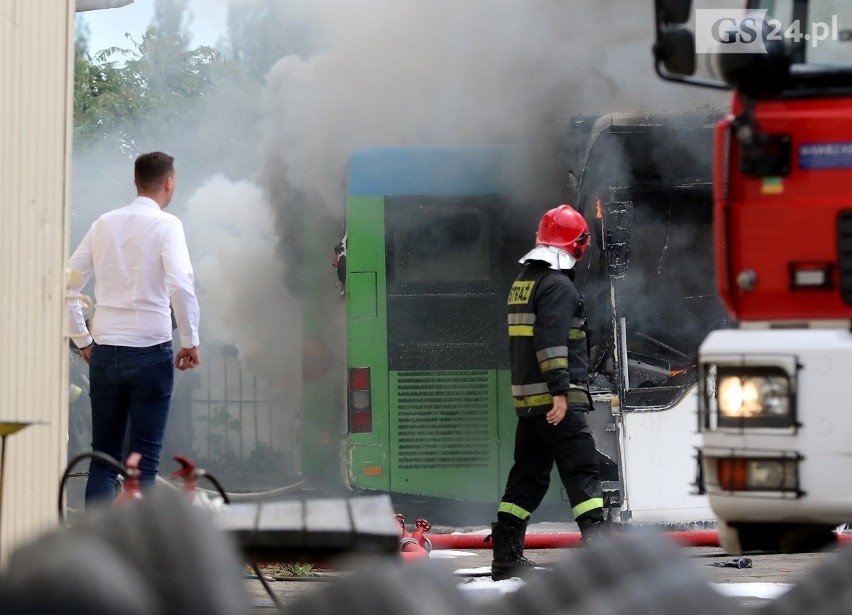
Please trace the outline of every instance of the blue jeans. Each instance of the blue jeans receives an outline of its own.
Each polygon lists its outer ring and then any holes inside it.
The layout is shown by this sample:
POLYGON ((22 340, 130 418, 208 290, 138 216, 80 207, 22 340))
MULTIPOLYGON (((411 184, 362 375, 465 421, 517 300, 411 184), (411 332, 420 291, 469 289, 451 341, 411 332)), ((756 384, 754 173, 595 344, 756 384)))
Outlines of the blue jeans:
MULTIPOLYGON (((89 366, 92 421, 92 449, 108 454, 119 462, 123 462, 126 431, 129 422, 129 452, 141 453, 140 467, 142 487, 151 487, 156 478, 174 383, 174 358, 171 342, 145 348, 95 345, 92 349, 89 366)), ((93 458, 90 465, 85 495, 87 507, 92 503, 114 498, 117 474, 113 469, 93 458)))

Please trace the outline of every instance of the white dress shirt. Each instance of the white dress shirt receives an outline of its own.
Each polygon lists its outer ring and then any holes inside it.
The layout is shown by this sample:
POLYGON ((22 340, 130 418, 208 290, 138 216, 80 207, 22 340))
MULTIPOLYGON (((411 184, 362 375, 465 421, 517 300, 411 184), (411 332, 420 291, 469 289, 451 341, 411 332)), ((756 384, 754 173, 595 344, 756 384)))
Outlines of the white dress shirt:
POLYGON ((164 212, 153 199, 138 196, 130 205, 107 213, 96 220, 68 262, 69 269, 81 271, 81 287, 69 289, 72 294, 79 294, 93 274, 95 278, 95 313, 88 332, 79 300, 69 300, 69 314, 72 338, 79 347, 86 347, 94 340, 100 345, 147 347, 173 340, 170 304, 173 308, 182 347, 191 348, 199 345, 199 308, 194 289, 194 277, 182 224, 174 215, 164 212))

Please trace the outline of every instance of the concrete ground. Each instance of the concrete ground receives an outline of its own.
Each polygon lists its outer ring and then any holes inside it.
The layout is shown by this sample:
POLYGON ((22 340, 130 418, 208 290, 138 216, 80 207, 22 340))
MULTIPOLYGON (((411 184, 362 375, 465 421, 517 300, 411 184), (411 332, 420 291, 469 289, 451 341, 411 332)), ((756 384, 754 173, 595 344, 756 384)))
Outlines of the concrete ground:
MULTIPOLYGON (((734 558, 715 547, 684 547, 687 556, 706 578, 709 583, 721 593, 734 596, 740 605, 759 605, 783 593, 802 575, 829 558, 830 554, 822 553, 800 554, 750 554, 752 568, 719 567, 712 564, 730 563, 734 558)), ((491 558, 491 550, 434 550, 429 559, 446 567, 448 575, 461 570, 466 576, 456 575, 459 586, 475 600, 486 601, 506 592, 515 591, 523 582, 517 579, 495 582, 490 579, 489 573, 491 558)), ((314 572, 311 577, 288 580, 269 581, 275 596, 286 607, 311 592, 321 591, 347 572, 314 572)), ((572 555, 575 549, 528 549, 525 554, 531 560, 545 566, 572 555)), ((246 584, 255 609, 275 609, 275 604, 258 580, 247 579, 246 584)), ((401 561, 403 567, 407 562, 401 561)))

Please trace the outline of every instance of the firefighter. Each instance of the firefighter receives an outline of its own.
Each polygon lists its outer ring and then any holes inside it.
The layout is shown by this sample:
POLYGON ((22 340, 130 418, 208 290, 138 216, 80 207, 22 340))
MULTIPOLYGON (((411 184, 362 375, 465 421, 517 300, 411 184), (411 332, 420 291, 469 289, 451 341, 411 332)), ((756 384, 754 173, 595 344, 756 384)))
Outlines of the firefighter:
POLYGON ((592 407, 588 387, 589 343, 584 301, 573 283, 574 267, 582 257, 590 242, 589 229, 583 217, 569 205, 561 205, 546 212, 540 221, 535 248, 518 261, 524 266, 511 288, 508 298, 508 320, 512 393, 517 417, 514 460, 497 514, 497 522, 492 524, 492 580, 500 580, 514 576, 535 565, 522 555, 526 525, 548 490, 554 461, 586 544, 603 530, 604 516, 602 488, 599 478, 596 447, 585 415, 592 407))

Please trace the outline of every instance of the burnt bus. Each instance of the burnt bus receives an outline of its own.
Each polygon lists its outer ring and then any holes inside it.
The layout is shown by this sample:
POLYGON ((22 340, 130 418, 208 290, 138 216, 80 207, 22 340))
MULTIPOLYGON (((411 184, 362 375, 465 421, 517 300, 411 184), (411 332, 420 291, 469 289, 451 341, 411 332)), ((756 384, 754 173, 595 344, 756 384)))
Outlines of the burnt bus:
MULTIPOLYGON (((498 502, 513 460, 515 418, 509 384, 506 296, 519 267, 517 260, 532 247, 540 215, 558 202, 530 200, 526 188, 536 183, 536 169, 526 148, 517 144, 465 147, 392 147, 355 152, 349 163, 346 241, 336 250, 345 256, 347 404, 339 457, 345 482, 350 488, 386 492, 394 495, 487 504, 498 502)), ((695 429, 695 354, 706 332, 729 324, 714 290, 710 164, 714 111, 688 113, 579 116, 572 119, 565 133, 562 202, 570 202, 587 217, 595 239, 577 269, 577 283, 589 304, 592 341, 594 411, 588 416, 595 432, 608 501, 616 518, 644 521, 702 521, 712 519, 704 498, 691 494, 692 440, 695 429)), ((555 474, 545 505, 562 505, 561 484, 555 474)))

